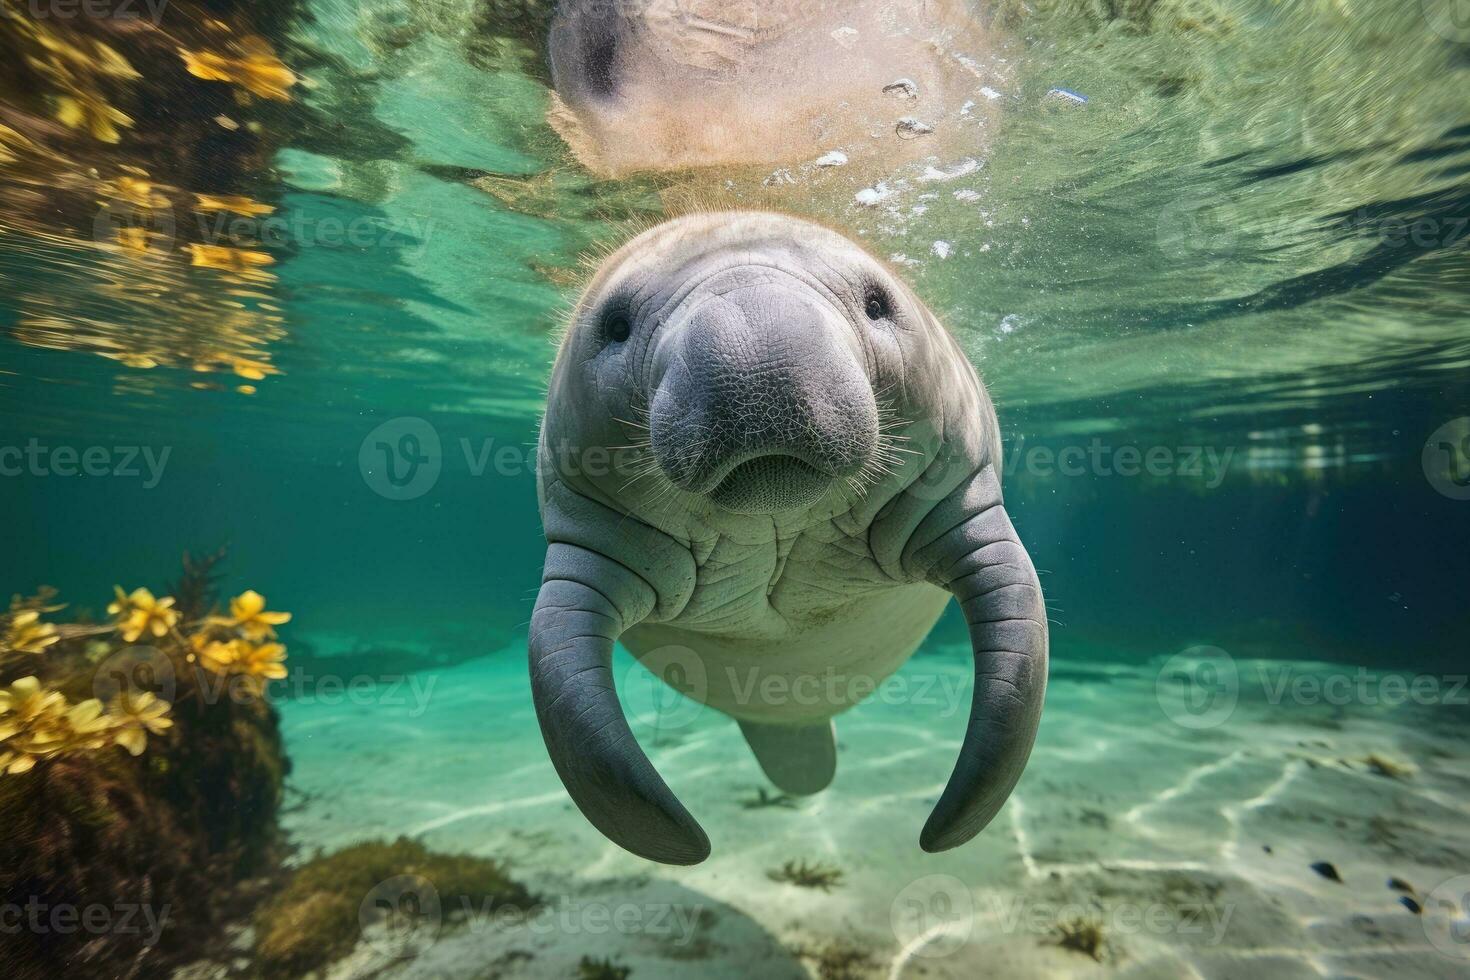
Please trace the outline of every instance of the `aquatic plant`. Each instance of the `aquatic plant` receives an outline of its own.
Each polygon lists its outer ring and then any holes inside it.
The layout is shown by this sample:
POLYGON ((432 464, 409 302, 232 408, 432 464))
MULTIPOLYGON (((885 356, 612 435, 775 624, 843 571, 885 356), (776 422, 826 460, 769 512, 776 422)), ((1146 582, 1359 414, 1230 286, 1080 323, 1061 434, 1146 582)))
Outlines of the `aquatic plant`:
POLYGON ((207 585, 185 615, 180 603, 145 589, 118 590, 108 622, 43 622, 62 609, 50 588, 13 601, 0 626, 0 800, 0 901, 40 901, 52 906, 143 905, 167 916, 152 944, 148 930, 43 935, 28 931, 5 938, 7 973, 20 976, 110 977, 165 972, 162 965, 216 939, 215 919, 238 883, 276 868, 281 851, 277 819, 288 763, 283 753, 275 711, 254 687, 223 694, 206 668, 189 662, 190 637, 204 631, 248 644, 241 628, 207 624, 214 601, 207 585), (130 647, 129 635, 147 646, 130 647))
POLYGON ((509 877, 501 863, 485 858, 435 853, 408 837, 391 842, 375 841, 355 845, 329 855, 319 855, 297 869, 282 890, 255 914, 256 941, 254 952, 259 968, 268 976, 299 976, 350 953, 360 934, 359 912, 364 901, 380 884, 404 876, 417 876, 432 885, 441 908, 463 908, 485 913, 508 907, 530 909, 538 902, 535 896, 509 877))
POLYGON ((267 638, 274 639, 276 635, 274 627, 289 622, 291 618, 290 613, 270 612, 265 610, 265 598, 253 590, 248 591, 230 600, 230 617, 211 617, 211 624, 239 629, 247 640, 259 642, 267 638))
POLYGON ((800 887, 819 889, 826 892, 840 885, 844 874, 841 870, 818 863, 808 863, 805 859, 798 861, 787 861, 778 869, 767 872, 767 877, 772 881, 791 884, 800 887))
POLYGON ((55 625, 40 622, 40 613, 32 609, 12 614, 6 628, 6 632, 0 640, 0 649, 13 652, 41 654, 49 646, 60 639, 55 625))
POLYGON ((857 980, 868 975, 874 964, 872 955, 864 949, 839 941, 835 941, 818 949, 804 949, 795 951, 801 958, 813 961, 817 977, 821 980, 857 980))
POLYGON ((744 809, 782 808, 789 809, 798 809, 798 804, 794 798, 786 794, 772 794, 764 787, 759 787, 755 798, 746 800, 742 804, 744 809))
POLYGON ((579 963, 577 976, 578 980, 626 980, 632 974, 631 968, 616 965, 609 959, 595 959, 589 956, 583 956, 579 963))
POLYGON ((1371 772, 1384 777, 1397 780, 1406 780, 1414 776, 1417 772, 1417 767, 1409 763, 1398 760, 1378 752, 1373 752, 1360 761, 1367 766, 1371 772))
POLYGON ((147 588, 140 588, 127 595, 120 586, 115 586, 116 599, 107 608, 108 613, 114 617, 119 632, 125 642, 134 643, 146 633, 156 638, 166 637, 179 621, 179 613, 171 608, 175 601, 171 596, 157 600, 147 588))
POLYGON ((1102 924, 1095 919, 1078 917, 1062 921, 1056 927, 1054 937, 1055 944, 1065 949, 1085 955, 1097 962, 1102 962, 1107 946, 1102 924))

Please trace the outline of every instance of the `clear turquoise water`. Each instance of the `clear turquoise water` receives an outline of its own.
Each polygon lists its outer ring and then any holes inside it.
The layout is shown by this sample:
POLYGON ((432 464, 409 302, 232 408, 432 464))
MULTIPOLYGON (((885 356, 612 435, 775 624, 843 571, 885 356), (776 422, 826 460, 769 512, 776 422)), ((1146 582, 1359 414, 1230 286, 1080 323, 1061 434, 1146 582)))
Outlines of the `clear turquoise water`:
MULTIPOLYGON (((163 585, 183 551, 230 545, 227 587, 255 587, 295 614, 300 639, 328 652, 398 645, 442 658, 518 655, 543 553, 529 463, 556 327, 583 254, 661 216, 689 195, 820 216, 895 263, 962 342, 994 394, 1014 464, 1006 479, 1012 514, 1044 577, 1058 656, 1094 664, 1141 664, 1202 642, 1248 657, 1340 662, 1435 674, 1462 670, 1470 627, 1470 502, 1457 498, 1453 477, 1470 471, 1470 446, 1431 435, 1470 412, 1470 33, 1447 28, 1434 1, 1050 4, 992 9, 1008 77, 994 143, 940 167, 975 159, 975 172, 932 186, 912 177, 880 208, 853 202, 864 182, 839 170, 767 187, 768 169, 600 181, 577 168, 543 120, 548 94, 535 56, 497 39, 470 1, 315 2, 273 41, 307 84, 284 115, 274 163, 233 189, 275 206, 287 232, 267 245, 275 280, 263 289, 283 320, 240 328, 277 371, 262 378, 201 375, 182 362, 135 367, 98 354, 213 343, 227 283, 208 269, 187 269, 175 291, 146 301, 99 292, 99 284, 132 274, 115 253, 60 248, 25 227, 0 226, 0 447, 144 447, 168 458, 159 478, 26 472, 0 479, 0 588, 26 593, 43 582, 99 612, 115 583, 163 585), (422 418, 439 438, 438 477, 413 499, 393 499, 373 461, 379 428, 422 418), (1035 452, 1165 449, 1171 464, 1158 476, 1124 476, 1092 465, 1069 475, 1035 452), (1058 85, 1088 95, 1085 107, 1046 97, 1058 85), (336 227, 367 229, 359 244, 337 242, 336 227), (512 463, 483 465, 508 446, 512 463)), ((515 757, 532 766, 536 732, 526 724, 515 757)), ((960 642, 960 624, 945 620, 932 647, 960 642)))

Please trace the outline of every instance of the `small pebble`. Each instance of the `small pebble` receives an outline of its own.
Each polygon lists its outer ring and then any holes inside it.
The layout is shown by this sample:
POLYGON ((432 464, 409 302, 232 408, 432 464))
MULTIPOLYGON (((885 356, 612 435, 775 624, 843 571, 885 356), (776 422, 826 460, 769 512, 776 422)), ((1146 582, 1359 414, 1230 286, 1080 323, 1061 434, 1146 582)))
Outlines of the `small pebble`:
POLYGON ((917 96, 918 88, 915 82, 907 78, 900 78, 882 88, 883 94, 888 94, 905 99, 912 99, 917 96))
POLYGON ((1317 862, 1310 866, 1313 871, 1326 879, 1340 883, 1344 882, 1334 865, 1328 862, 1317 862))
POLYGON ((987 99, 992 101, 1001 97, 1002 93, 987 86, 983 86, 980 91, 987 99))
POLYGON ((934 127, 914 117, 904 117, 897 122, 895 129, 900 138, 911 140, 934 132, 934 127))
POLYGON ((885 185, 880 184, 876 186, 863 189, 856 193, 855 198, 856 203, 865 207, 871 207, 883 200, 889 194, 885 185))
POLYGON ((1053 88, 1046 94, 1050 98, 1055 99, 1075 104, 1082 105, 1087 104, 1089 100, 1087 96, 1068 89, 1060 88, 1053 88))
POLYGON ((815 160, 814 165, 818 167, 838 167, 848 164, 848 157, 843 153, 839 151, 832 151, 815 160))

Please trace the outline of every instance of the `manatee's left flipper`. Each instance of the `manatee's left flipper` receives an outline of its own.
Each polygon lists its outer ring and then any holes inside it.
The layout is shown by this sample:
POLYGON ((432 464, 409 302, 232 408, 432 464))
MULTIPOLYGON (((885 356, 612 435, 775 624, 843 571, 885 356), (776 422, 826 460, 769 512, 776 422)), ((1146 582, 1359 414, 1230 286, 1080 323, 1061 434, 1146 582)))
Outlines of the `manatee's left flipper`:
POLYGON ((1044 602, 1037 574, 1003 506, 999 479, 993 466, 984 465, 932 509, 911 538, 905 560, 933 583, 950 590, 959 601, 969 627, 975 662, 975 683, 971 715, 959 758, 943 793, 920 836, 921 847, 930 853, 951 849, 971 839, 995 817, 1020 779, 1036 739, 1047 683, 1049 638, 1044 602))
POLYGON ((785 793, 797 796, 813 795, 827 788, 834 777, 836 769, 836 748, 833 722, 829 720, 811 725, 799 726, 740 721, 739 726, 762 769, 775 786, 785 793))

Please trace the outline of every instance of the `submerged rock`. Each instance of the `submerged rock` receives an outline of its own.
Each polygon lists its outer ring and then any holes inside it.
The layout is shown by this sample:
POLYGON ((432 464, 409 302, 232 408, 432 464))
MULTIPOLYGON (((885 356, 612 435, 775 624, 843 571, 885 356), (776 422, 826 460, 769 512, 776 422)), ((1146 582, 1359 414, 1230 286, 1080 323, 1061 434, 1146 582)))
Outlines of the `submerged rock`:
POLYGON ((1343 883, 1343 880, 1335 866, 1329 862, 1318 862, 1310 865, 1311 869, 1321 876, 1334 882, 1343 883))
POLYGON ((934 133, 934 127, 914 117, 903 117, 896 125, 895 130, 901 139, 914 139, 934 133))

